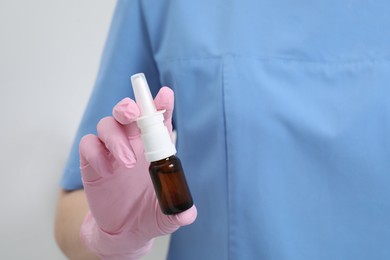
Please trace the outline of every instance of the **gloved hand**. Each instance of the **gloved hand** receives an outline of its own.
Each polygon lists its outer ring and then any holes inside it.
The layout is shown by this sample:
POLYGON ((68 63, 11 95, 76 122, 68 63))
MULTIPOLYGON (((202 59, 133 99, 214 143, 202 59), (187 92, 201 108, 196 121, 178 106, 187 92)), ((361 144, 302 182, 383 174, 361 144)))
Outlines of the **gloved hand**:
MULTIPOLYGON (((83 137, 80 143, 80 160, 82 175, 82 179, 90 210, 85 218, 81 228, 80 234, 83 241, 90 250, 103 259, 137 259, 150 251, 154 237, 171 233, 181 226, 190 224, 195 220, 197 213, 195 206, 177 215, 165 215, 161 212, 148 171, 149 163, 146 161, 140 136, 140 132, 135 121, 139 116, 140 112, 135 102, 129 98, 125 98, 116 105, 113 110, 113 117, 103 118, 97 125, 98 136, 90 134, 83 137)), ((164 122, 171 134, 172 132, 171 122, 174 100, 173 90, 163 86, 154 100, 157 110, 167 109, 164 115, 164 122)))

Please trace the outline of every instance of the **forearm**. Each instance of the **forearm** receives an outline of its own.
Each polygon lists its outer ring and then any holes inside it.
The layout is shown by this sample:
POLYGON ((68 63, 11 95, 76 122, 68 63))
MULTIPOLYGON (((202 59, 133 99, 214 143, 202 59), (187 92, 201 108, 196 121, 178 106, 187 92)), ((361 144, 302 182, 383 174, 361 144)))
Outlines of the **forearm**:
POLYGON ((88 205, 84 191, 85 190, 80 190, 68 192, 63 190, 60 190, 58 198, 55 225, 55 237, 58 245, 65 255, 70 259, 99 259, 86 249, 82 243, 79 233, 82 222, 88 210, 88 205))

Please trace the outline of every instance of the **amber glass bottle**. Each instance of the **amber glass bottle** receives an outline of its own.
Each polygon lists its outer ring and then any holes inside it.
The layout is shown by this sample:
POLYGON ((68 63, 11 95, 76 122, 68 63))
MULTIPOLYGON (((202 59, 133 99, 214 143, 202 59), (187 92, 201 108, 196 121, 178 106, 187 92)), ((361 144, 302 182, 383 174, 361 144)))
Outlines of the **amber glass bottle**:
POLYGON ((180 160, 175 156, 176 152, 176 148, 172 142, 170 134, 164 123, 164 115, 165 110, 157 111, 146 79, 144 73, 138 73, 131 77, 135 98, 141 114, 136 123, 141 130, 141 137, 144 147, 144 151, 146 159, 150 164, 149 170, 154 187, 161 209, 164 214, 176 214, 184 211, 188 209, 194 204, 186 181, 180 160))
POLYGON ((173 155, 167 158, 153 162, 150 165, 149 170, 154 187, 161 209, 164 214, 176 214, 184 211, 192 207, 193 203, 192 197, 189 190, 181 163, 178 157, 173 155))

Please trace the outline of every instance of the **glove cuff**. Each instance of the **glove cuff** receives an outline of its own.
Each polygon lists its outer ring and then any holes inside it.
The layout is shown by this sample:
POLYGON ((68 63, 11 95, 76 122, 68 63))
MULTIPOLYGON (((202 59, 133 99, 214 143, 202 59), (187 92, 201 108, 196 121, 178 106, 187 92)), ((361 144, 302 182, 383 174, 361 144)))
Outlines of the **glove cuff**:
POLYGON ((89 211, 85 217, 80 230, 80 236, 81 240, 86 247, 92 252, 96 254, 99 258, 103 259, 116 260, 134 260, 138 259, 146 254, 150 252, 153 244, 153 239, 143 243, 140 241, 135 241, 130 238, 128 234, 124 234, 120 233, 116 234, 110 234, 102 230, 97 224, 95 220, 90 211, 89 211))

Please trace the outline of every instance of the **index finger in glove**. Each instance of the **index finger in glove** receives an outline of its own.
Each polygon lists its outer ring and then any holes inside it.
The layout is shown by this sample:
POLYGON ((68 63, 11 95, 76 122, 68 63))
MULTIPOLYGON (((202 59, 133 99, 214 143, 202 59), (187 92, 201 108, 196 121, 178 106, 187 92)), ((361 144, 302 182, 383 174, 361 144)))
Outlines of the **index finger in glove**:
POLYGON ((124 126, 125 126, 125 131, 128 137, 131 139, 135 138, 140 135, 140 130, 136 124, 136 119, 140 116, 140 112, 138 107, 136 103, 131 99, 127 97, 122 100, 114 107, 112 112, 113 116, 118 122, 124 126))

